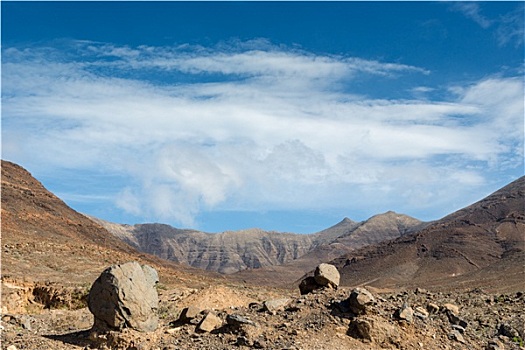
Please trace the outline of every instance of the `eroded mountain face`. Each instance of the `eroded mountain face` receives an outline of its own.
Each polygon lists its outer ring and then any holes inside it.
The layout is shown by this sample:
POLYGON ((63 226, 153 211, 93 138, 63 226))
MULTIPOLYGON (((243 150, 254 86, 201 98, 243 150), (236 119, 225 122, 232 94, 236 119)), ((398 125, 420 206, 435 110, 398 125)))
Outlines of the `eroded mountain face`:
POLYGON ((299 273, 303 274, 319 262, 332 259, 344 253, 364 246, 399 237, 412 231, 424 224, 418 220, 405 215, 390 212, 377 215, 363 222, 358 223, 346 218, 336 225, 314 234, 303 234, 285 233, 252 229, 211 234, 193 230, 179 229, 162 224, 119 225, 95 219, 116 236, 144 252, 202 269, 228 274, 249 269, 253 269, 290 264, 299 259, 304 258, 297 266, 302 266, 299 273))

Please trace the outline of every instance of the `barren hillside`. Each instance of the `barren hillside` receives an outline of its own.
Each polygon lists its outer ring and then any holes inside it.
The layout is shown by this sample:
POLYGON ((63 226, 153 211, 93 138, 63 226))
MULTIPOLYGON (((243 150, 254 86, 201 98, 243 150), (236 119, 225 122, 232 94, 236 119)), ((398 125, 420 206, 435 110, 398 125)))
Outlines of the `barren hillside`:
POLYGON ((496 290, 515 290, 524 288, 525 272, 524 266, 525 260, 524 248, 525 232, 525 178, 524 176, 487 197, 469 206, 433 223, 419 232, 353 252, 334 260, 342 274, 342 283, 346 285, 363 284, 386 287, 413 285, 445 288, 465 286, 487 287, 496 290))

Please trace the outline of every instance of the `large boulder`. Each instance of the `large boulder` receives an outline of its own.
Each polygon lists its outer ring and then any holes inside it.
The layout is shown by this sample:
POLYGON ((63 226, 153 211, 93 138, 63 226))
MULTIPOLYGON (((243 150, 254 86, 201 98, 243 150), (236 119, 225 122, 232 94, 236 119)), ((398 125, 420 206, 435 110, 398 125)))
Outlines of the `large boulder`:
POLYGON ((127 328, 148 332, 156 330, 158 323, 158 294, 155 286, 158 281, 158 275, 155 269, 147 265, 141 265, 136 262, 129 262, 124 264, 116 265, 107 268, 92 285, 88 298, 88 306, 95 319, 93 328, 99 331, 116 330, 127 328))
POLYGON ((314 276, 316 283, 321 286, 336 288, 339 286, 340 278, 340 274, 335 266, 330 264, 322 263, 318 265, 315 271, 314 276))

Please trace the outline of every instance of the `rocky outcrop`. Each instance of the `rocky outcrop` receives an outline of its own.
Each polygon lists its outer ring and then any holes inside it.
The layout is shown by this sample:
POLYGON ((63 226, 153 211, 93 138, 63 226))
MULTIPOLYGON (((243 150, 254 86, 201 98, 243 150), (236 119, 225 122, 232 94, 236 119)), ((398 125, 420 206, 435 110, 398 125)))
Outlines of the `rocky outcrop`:
POLYGON ((153 331, 157 328, 158 322, 157 310, 158 306, 158 296, 155 286, 158 281, 158 276, 156 271, 148 265, 141 265, 136 262, 131 262, 124 264, 111 266, 103 272, 93 285, 88 296, 88 305, 95 318, 93 329, 99 331, 121 330, 125 328, 130 328, 140 331, 153 331))

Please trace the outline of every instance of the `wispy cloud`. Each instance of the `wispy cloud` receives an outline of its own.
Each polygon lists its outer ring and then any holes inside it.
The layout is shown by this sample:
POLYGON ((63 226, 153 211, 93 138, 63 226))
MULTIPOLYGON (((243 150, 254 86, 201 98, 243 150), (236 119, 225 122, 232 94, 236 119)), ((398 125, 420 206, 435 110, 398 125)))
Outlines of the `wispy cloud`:
POLYGON ((523 45, 525 38, 525 30, 524 26, 525 20, 525 5, 521 4, 515 11, 507 13, 499 18, 499 25, 496 32, 499 44, 503 46, 513 42, 516 47, 523 45))
POLYGON ((456 2, 451 5, 453 10, 463 13, 467 18, 469 18, 485 29, 489 27, 493 24, 493 21, 489 19, 482 15, 480 7, 477 2, 456 2))
MULTIPOLYGON (((105 169, 131 179, 129 183, 116 183, 114 204, 135 215, 192 225, 199 212, 212 209, 231 210, 308 209, 349 206, 362 202, 388 205, 403 198, 407 205, 429 207, 442 200, 445 192, 451 201, 463 193, 444 185, 450 181, 468 186, 478 186, 486 180, 480 170, 504 165, 523 166, 522 160, 516 160, 516 150, 524 145, 518 126, 523 124, 523 81, 517 78, 489 78, 466 85, 450 87, 454 94, 447 100, 411 99, 384 100, 361 94, 353 82, 364 75, 373 77, 374 83, 430 74, 428 70, 420 67, 348 57, 321 55, 272 45, 264 40, 209 48, 188 45, 176 47, 125 47, 89 42, 73 42, 66 51, 47 48, 8 48, 3 51, 3 150, 7 157, 74 169, 105 169)), ((431 92, 433 88, 414 83, 414 92, 431 92)))
POLYGON ((451 6, 452 10, 463 13, 466 17, 472 20, 486 30, 490 27, 494 28, 496 40, 500 46, 504 46, 508 44, 513 44, 517 47, 523 45, 525 37, 524 21, 525 11, 525 7, 523 4, 514 10, 507 13, 496 18, 488 18, 482 14, 482 10, 479 3, 475 2, 454 2, 451 6))

